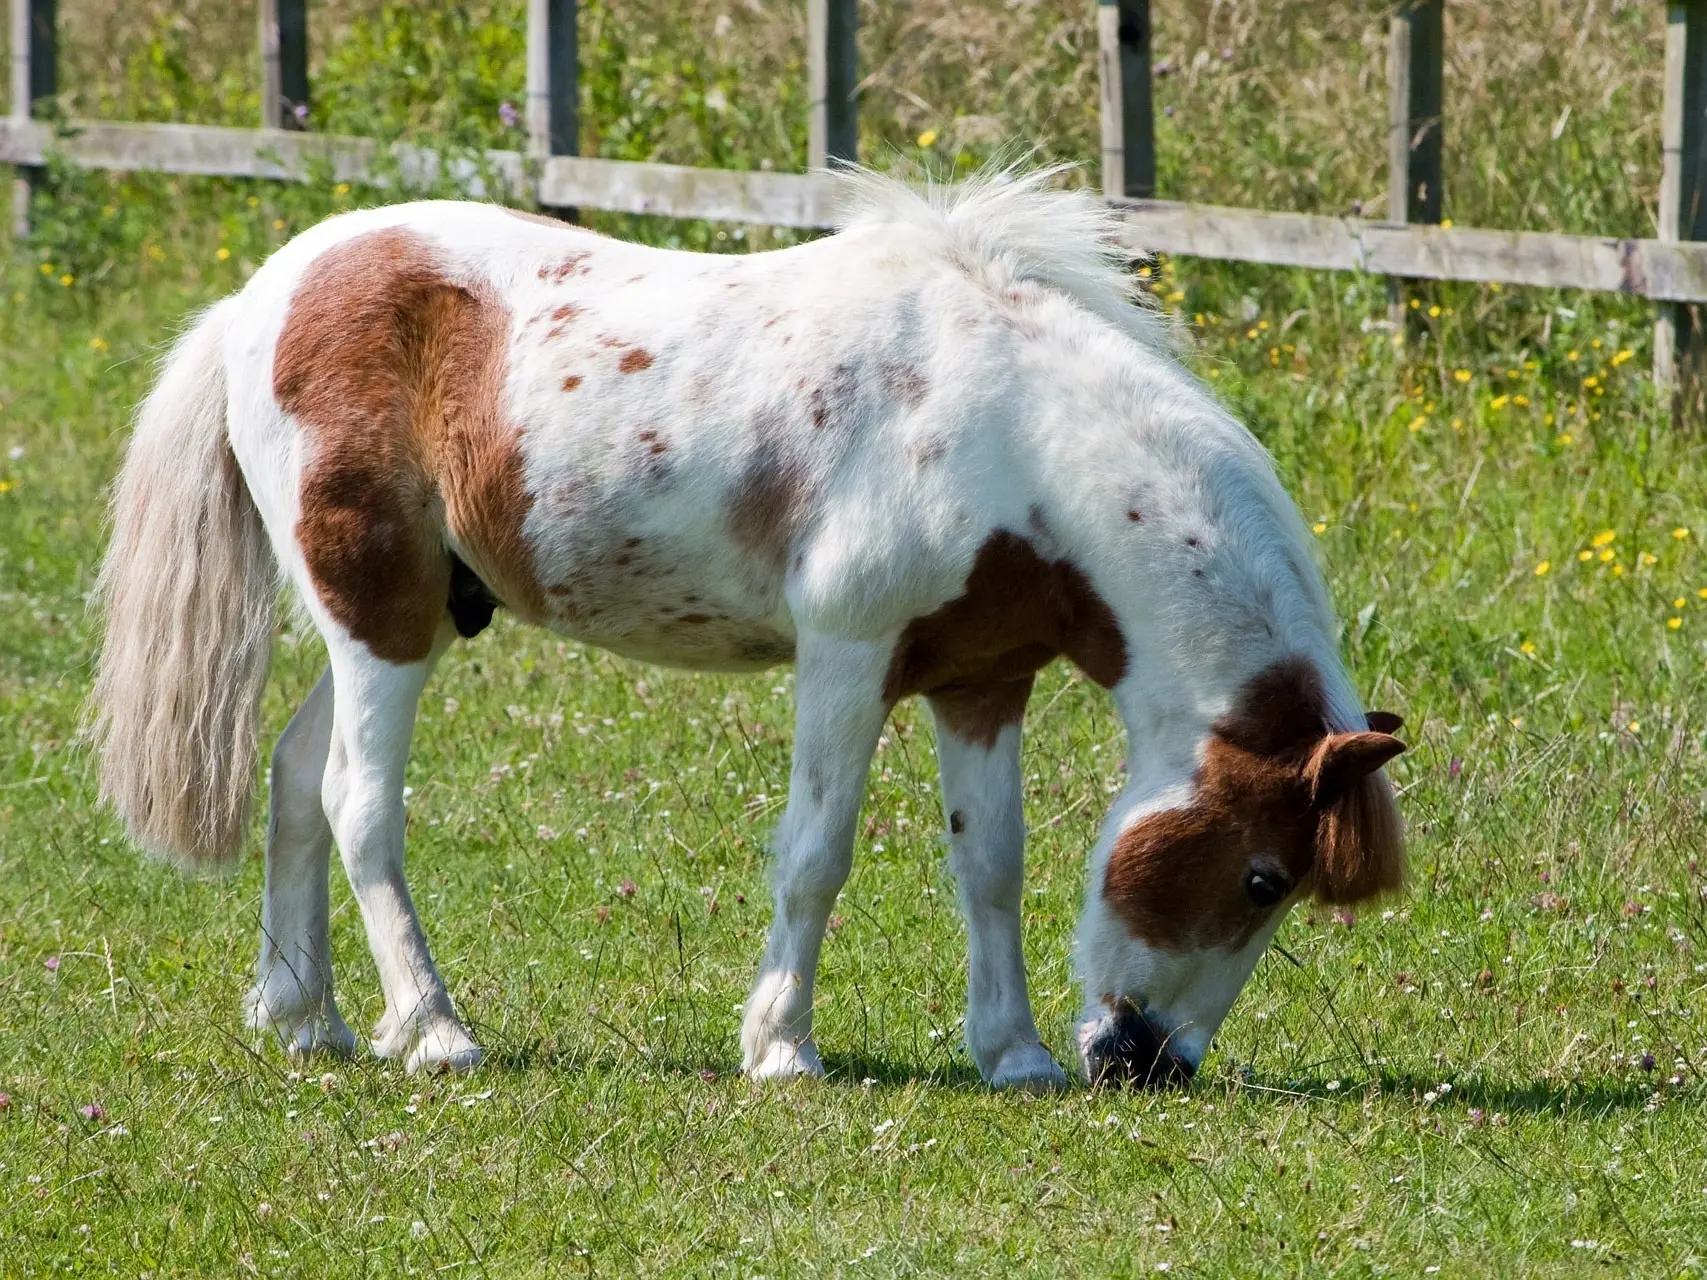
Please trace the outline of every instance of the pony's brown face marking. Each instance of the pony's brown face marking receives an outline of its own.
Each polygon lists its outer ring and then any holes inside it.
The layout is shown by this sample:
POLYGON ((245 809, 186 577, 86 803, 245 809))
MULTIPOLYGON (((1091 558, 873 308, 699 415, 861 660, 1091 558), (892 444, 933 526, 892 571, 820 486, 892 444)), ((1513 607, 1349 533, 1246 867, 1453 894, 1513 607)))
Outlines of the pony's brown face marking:
POLYGON ((377 656, 396 663, 424 660, 446 609, 452 566, 443 542, 448 529, 477 576, 508 605, 527 616, 540 617, 543 603, 521 527, 530 507, 518 431, 504 420, 502 402, 510 315, 488 288, 461 286, 447 279, 429 242, 402 228, 368 233, 327 250, 306 272, 291 303, 274 355, 274 394, 281 407, 300 422, 311 444, 311 458, 303 474, 297 535, 317 592, 331 615, 377 656))
POLYGON ((1399 727, 1398 717, 1374 713, 1366 731, 1331 731, 1319 673, 1301 657, 1273 663, 1243 687, 1229 712, 1212 726, 1187 796, 1170 808, 1150 810, 1116 836, 1080 927, 1079 964, 1089 1002, 1079 1032, 1081 1062, 1090 1077, 1160 1084, 1189 1078, 1279 925, 1288 906, 1307 891, 1328 902, 1354 902, 1398 887, 1403 877, 1403 845, 1397 811, 1380 767, 1405 748, 1389 731, 1399 727))
POLYGON ((1406 747, 1388 731, 1399 724, 1398 717, 1375 712, 1366 732, 1328 732, 1319 678, 1304 660, 1285 660, 1267 669, 1246 686, 1233 710, 1214 725, 1204 751, 1189 806, 1153 813, 1121 833, 1109 858, 1103 890, 1105 899, 1137 939, 1171 953, 1209 948, 1242 949, 1277 907, 1308 889, 1324 902, 1355 902, 1399 887, 1403 878, 1402 837, 1390 787, 1378 770, 1406 747))
POLYGON ((1058 655, 1065 655, 1105 688, 1117 684, 1126 672, 1126 643, 1111 611, 1078 568, 1066 560, 1046 561, 1025 537, 999 530, 986 540, 975 558, 962 596, 907 625, 891 658, 883 695, 892 702, 919 692, 928 695, 947 726, 960 737, 989 747, 1004 726, 1020 720, 1035 672, 1058 655))

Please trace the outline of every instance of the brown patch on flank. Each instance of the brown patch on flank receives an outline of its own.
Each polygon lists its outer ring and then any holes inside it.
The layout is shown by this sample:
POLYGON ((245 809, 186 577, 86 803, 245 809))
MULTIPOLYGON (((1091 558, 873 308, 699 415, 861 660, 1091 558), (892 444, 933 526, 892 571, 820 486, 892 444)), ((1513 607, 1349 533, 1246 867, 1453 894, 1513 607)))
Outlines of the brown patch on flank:
POLYGON ((947 455, 949 446, 947 439, 939 435, 909 445, 907 452, 917 466, 926 466, 940 461, 947 455))
POLYGON ((637 439, 648 446, 648 453, 652 455, 658 455, 668 452, 669 446, 665 441, 659 438, 655 431, 648 430, 638 433, 637 439))
POLYGON ((318 594, 332 615, 379 658, 400 663, 424 659, 447 607, 451 562, 444 543, 447 529, 478 578, 499 598, 523 615, 537 616, 542 602, 522 524, 531 504, 524 477, 520 435, 502 413, 510 314, 488 287, 449 281, 431 245, 412 230, 393 228, 356 237, 325 252, 308 268, 293 298, 274 354, 274 394, 282 408, 300 421, 312 445, 303 477, 296 534, 318 594))
POLYGON ((1404 866, 1402 829, 1389 784, 1379 767, 1405 746, 1381 732, 1329 732, 1319 674, 1305 659, 1294 658, 1275 663, 1246 685, 1233 709, 1212 727, 1188 806, 1149 815, 1119 835, 1109 860, 1103 896, 1136 937, 1166 950, 1244 945, 1271 912, 1251 905, 1244 881, 1253 865, 1330 903, 1356 902, 1400 887, 1404 866))
POLYGON ((1135 523, 1140 523, 1143 519, 1143 514, 1138 508, 1130 508, 1127 513, 1128 520, 1135 523))
POLYGON ((1058 655, 1065 655, 1102 686, 1112 687, 1126 674, 1126 644, 1111 611, 1078 568, 1066 560, 1046 561, 1024 537, 1001 529, 990 535, 974 558, 962 596, 909 623, 899 639, 886 675, 884 695, 891 702, 922 692, 943 708, 945 721, 971 741, 991 746, 1002 726, 1021 717, 1033 674, 1058 655))
POLYGON ((648 368, 654 363, 654 357, 648 352, 643 349, 636 347, 630 349, 624 354, 619 363, 619 370, 625 374, 631 374, 648 368))
POLYGON ((583 375, 575 374, 566 376, 562 384, 562 390, 566 392, 576 390, 584 381, 583 375))

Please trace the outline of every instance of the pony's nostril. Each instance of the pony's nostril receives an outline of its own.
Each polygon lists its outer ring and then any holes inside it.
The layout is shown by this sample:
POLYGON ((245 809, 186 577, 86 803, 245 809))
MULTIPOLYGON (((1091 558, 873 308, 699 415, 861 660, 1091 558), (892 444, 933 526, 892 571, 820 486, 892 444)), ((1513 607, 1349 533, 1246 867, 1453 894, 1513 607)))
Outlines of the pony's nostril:
POLYGON ((1158 1087, 1186 1084, 1196 1070, 1193 1064, 1169 1051, 1165 1037, 1143 1013, 1129 1001, 1122 1001, 1094 1027, 1083 1044, 1084 1064, 1091 1085, 1158 1087))

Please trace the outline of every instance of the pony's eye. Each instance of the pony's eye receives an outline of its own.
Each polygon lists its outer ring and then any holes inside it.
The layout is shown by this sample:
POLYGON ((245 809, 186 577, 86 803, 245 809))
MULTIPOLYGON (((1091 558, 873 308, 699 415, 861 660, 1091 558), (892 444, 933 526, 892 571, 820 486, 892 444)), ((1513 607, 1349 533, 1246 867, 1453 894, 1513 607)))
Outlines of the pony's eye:
POLYGON ((1258 909, 1268 909, 1282 902, 1291 893, 1291 885, 1286 877, 1276 870, 1253 868, 1247 872, 1245 880, 1245 891, 1252 905, 1258 909))

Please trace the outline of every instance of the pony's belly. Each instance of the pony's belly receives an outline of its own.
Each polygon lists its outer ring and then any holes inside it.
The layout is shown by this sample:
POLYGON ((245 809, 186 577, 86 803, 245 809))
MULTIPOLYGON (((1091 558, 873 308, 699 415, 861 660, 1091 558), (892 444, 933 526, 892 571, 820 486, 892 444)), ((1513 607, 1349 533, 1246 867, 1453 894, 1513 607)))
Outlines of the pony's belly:
POLYGON ((550 629, 581 642, 633 660, 690 670, 740 672, 758 671, 793 661, 795 647, 794 636, 772 622, 704 623, 680 622, 643 628, 623 628, 596 620, 551 616, 545 622, 550 629))

